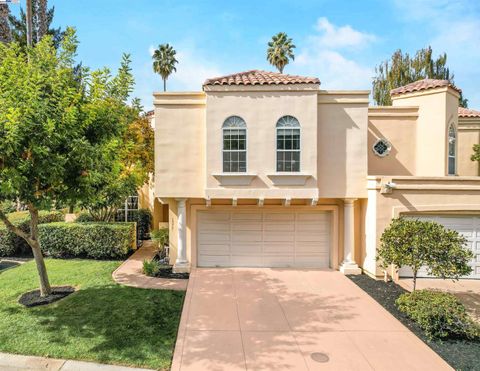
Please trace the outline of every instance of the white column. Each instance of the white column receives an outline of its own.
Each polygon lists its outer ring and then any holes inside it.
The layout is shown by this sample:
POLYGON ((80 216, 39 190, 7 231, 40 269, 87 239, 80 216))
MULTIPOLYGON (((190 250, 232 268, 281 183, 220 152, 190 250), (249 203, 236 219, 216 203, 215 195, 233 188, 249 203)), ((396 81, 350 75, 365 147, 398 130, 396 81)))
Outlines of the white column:
POLYGON ((355 232, 354 217, 354 203, 355 199, 345 199, 344 202, 344 259, 340 268, 340 271, 345 274, 361 274, 361 270, 355 262, 354 259, 355 232))
POLYGON ((186 254, 186 199, 177 199, 177 209, 178 213, 177 218, 177 229, 178 233, 177 248, 177 257, 174 268, 175 272, 187 271, 189 267, 186 254))

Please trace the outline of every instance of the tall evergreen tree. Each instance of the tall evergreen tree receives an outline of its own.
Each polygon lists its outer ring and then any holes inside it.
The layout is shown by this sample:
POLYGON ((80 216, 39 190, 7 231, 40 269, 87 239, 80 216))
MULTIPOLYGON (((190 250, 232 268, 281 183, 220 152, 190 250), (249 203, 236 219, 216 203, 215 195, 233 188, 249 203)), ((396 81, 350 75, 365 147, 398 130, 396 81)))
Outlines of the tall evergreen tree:
MULTIPOLYGON (((454 75, 447 66, 447 55, 444 53, 435 59, 432 56, 433 52, 431 46, 417 51, 413 58, 407 53, 403 53, 400 49, 394 52, 390 59, 384 61, 375 68, 376 75, 373 81, 373 97, 376 104, 383 106, 388 106, 392 104, 390 94, 391 90, 422 79, 436 79, 447 80, 454 84, 454 75)), ((467 107, 468 101, 461 95, 459 105, 463 107, 467 107)))
POLYGON ((294 54, 293 49, 297 48, 293 43, 291 38, 289 38, 287 34, 283 32, 279 32, 279 33, 273 36, 271 41, 268 43, 267 56, 267 61, 278 69, 280 73, 284 73, 283 72, 284 67, 288 64, 290 60, 294 60, 294 54))
POLYGON ((9 11, 8 4, 4 3, 3 3, 1 4, 0 5, 0 42, 5 43, 7 43, 11 41, 12 37, 9 22, 9 11))
MULTIPOLYGON (((55 9, 54 7, 48 8, 47 4, 47 0, 32 0, 32 21, 33 25, 32 34, 33 46, 40 41, 44 35, 48 35, 52 36, 53 41, 55 48, 58 48, 64 36, 64 32, 59 28, 52 28, 51 25, 54 17, 55 9)), ((13 41, 18 42, 23 47, 25 47, 27 43, 27 39, 26 14, 23 8, 20 8, 20 17, 18 18, 13 15, 9 15, 9 22, 13 41)))

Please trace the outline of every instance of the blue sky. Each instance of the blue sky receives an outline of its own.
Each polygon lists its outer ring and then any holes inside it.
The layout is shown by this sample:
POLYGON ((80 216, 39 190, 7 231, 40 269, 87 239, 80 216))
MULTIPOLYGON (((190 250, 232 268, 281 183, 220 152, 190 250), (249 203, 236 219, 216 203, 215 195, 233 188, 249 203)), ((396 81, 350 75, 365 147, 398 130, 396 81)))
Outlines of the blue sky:
MULTIPOLYGON (((161 79, 151 71, 151 51, 161 43, 170 42, 178 52, 178 72, 172 75, 167 84, 168 90, 200 90, 202 82, 209 77, 252 69, 274 70, 265 60, 266 44, 272 35, 280 31, 287 32, 297 46, 295 61, 286 67, 285 73, 311 75, 320 78, 323 89, 370 89, 375 66, 399 48, 412 53, 425 46, 432 45, 435 54, 447 52, 450 66, 455 74, 455 81, 469 100, 469 107, 480 109, 480 0, 389 0, 335 1, 309 0, 294 1, 278 0, 209 1, 199 0, 186 1, 142 0, 50 0, 49 4, 56 7, 55 24, 64 27, 68 25, 77 27, 80 44, 78 59, 92 68, 107 66, 116 70, 123 52, 131 53, 136 84, 134 95, 141 98, 146 109, 152 106, 151 93, 162 89, 161 79)), ((11 5, 12 11, 18 12, 18 5, 11 5)))

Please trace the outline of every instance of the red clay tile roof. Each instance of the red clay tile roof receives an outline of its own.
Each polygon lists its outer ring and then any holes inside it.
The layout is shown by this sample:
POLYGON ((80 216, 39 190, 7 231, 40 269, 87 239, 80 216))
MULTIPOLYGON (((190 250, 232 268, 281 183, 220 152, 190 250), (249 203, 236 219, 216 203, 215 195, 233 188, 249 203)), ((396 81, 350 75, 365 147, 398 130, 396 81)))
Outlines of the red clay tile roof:
POLYGON ((276 85, 299 84, 321 84, 318 78, 284 74, 273 72, 258 70, 252 70, 250 71, 242 72, 224 76, 207 79, 203 85, 276 85))
POLYGON ((389 91, 391 96, 396 95, 415 92, 430 89, 449 86, 455 90, 460 93, 462 91, 447 80, 427 79, 423 79, 389 91))
POLYGON ((459 117, 470 118, 480 118, 480 111, 478 111, 461 107, 459 107, 458 110, 458 115, 459 117))

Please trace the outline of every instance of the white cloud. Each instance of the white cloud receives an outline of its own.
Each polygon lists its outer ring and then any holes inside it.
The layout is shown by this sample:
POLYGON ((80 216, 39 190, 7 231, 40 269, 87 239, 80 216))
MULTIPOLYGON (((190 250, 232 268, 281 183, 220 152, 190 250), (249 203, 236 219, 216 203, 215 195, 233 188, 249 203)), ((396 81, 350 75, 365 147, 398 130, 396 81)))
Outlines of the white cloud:
POLYGON ((299 51, 299 53, 289 70, 290 71, 300 74, 320 77, 322 88, 329 89, 370 89, 373 72, 372 68, 362 65, 341 48, 353 49, 357 51, 365 47, 370 43, 376 40, 376 36, 358 31, 349 26, 337 26, 333 24, 325 18, 319 18, 317 22, 316 28, 317 33, 307 36, 305 44, 299 51))
POLYGON ((340 26, 336 26, 330 22, 327 18, 323 17, 318 19, 316 26, 316 30, 320 32, 322 35, 313 36, 314 40, 323 46, 337 49, 345 47, 354 47, 356 48, 365 46, 377 39, 375 35, 363 32, 353 29, 350 25, 340 26))
POLYGON ((175 89, 182 90, 201 90, 203 82, 208 78, 222 75, 221 69, 213 63, 209 62, 207 58, 203 57, 199 50, 188 48, 177 51, 177 59, 179 62, 177 66, 177 72, 173 74, 170 79, 171 80, 171 84, 175 89))

